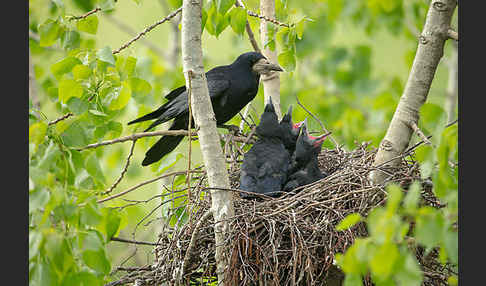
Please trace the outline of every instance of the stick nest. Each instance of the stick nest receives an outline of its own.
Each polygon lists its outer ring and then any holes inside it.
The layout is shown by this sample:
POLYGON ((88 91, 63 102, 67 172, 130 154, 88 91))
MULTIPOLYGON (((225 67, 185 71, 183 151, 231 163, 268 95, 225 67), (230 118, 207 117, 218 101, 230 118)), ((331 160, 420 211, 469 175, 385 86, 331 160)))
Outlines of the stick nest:
MULTIPOLYGON (((337 150, 323 150, 319 156, 320 169, 330 175, 312 184, 295 189, 296 194, 288 194, 277 199, 263 196, 253 200, 241 199, 238 192, 234 192, 235 216, 229 219, 229 227, 224 246, 230 264, 226 272, 225 285, 341 285, 344 274, 333 264, 335 253, 344 253, 356 238, 368 236, 366 225, 362 222, 345 231, 338 231, 334 228, 347 214, 358 213, 365 217, 371 209, 383 205, 386 200, 386 192, 383 186, 372 186, 367 177, 371 170, 376 149, 370 149, 366 142, 351 151, 337 150)), ((127 274, 120 282, 124 283, 138 281, 145 285, 206 285, 217 280, 215 253, 214 221, 210 211, 211 201, 205 178, 201 177, 200 183, 192 188, 192 202, 184 210, 190 213, 184 224, 183 217, 174 227, 166 226, 159 239, 155 252, 155 263, 127 274)), ((425 274, 423 285, 447 285, 447 278, 450 273, 438 261, 436 251, 423 258, 423 249, 416 249, 416 256, 425 274)), ((393 174, 388 180, 401 186, 406 191, 413 180, 421 181, 418 165, 413 158, 413 151, 400 158, 400 166, 393 169, 381 167, 380 170, 393 174)), ((442 207, 432 192, 430 183, 422 182, 422 203, 434 207, 442 207)), ((233 162, 230 172, 231 187, 236 190, 239 185, 239 165, 233 162)), ((373 285, 367 276, 363 282, 367 285, 373 285)))

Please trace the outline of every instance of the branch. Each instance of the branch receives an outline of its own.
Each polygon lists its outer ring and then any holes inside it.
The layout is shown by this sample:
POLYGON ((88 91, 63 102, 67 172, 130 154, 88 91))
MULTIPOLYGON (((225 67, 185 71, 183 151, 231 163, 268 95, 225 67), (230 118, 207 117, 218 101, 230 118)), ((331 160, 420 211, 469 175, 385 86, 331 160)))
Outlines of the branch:
POLYGON ((111 241, 115 241, 120 242, 133 244, 142 245, 153 245, 151 246, 161 245, 161 243, 154 243, 141 241, 131 240, 116 237, 112 237, 111 240, 111 241))
MULTIPOLYGON (((246 20, 246 25, 245 27, 251 44, 255 51, 261 53, 261 51, 256 40, 255 39, 254 34, 252 30, 248 20, 246 20)), ((242 0, 238 0, 235 2, 235 6, 238 7, 244 8, 246 10, 245 6, 244 5, 241 1, 242 0)), ((247 107, 246 111, 248 109, 247 107)))
POLYGON ((457 41, 458 41, 458 33, 452 29, 450 27, 447 32, 447 34, 449 38, 454 40, 457 41))
POLYGON ((69 20, 71 21, 72 20, 79 20, 84 19, 89 16, 98 12, 101 11, 101 8, 97 7, 96 8, 80 16, 69 16, 69 20))
POLYGON ((50 126, 57 123, 70 117, 71 116, 73 116, 73 114, 69 112, 70 113, 68 113, 64 115, 59 118, 49 122, 48 125, 49 126, 50 126))
POLYGON ((106 192, 102 193, 102 195, 106 195, 112 192, 116 187, 122 179, 127 171, 128 167, 130 163, 130 160, 133 154, 134 148, 136 141, 137 140, 133 140, 133 142, 125 166, 117 180, 113 183, 113 184, 106 192))
MULTIPOLYGON (((187 137, 190 131, 184 130, 162 130, 164 131, 143 132, 139 133, 135 133, 131 135, 126 136, 117 138, 112 140, 103 141, 98 143, 94 143, 81 148, 75 149, 78 151, 94 148, 101 147, 99 146, 109 145, 122 142, 129 141, 133 141, 139 139, 139 138, 157 136, 161 135, 174 136, 178 136, 182 135, 187 137)), ((191 131, 191 135, 197 135, 196 131, 191 131)))
POLYGON ((410 126, 413 130, 427 145, 431 145, 432 144, 420 129, 416 123, 417 122, 412 122, 410 125, 410 126))
POLYGON ((145 29, 131 40, 125 44, 123 45, 118 49, 113 51, 112 53, 115 54, 119 53, 121 51, 126 48, 146 34, 159 25, 169 20, 174 17, 179 13, 182 11, 182 7, 181 7, 176 10, 161 20, 148 27, 145 29))
POLYGON ((247 10, 247 14, 250 16, 258 18, 265 21, 270 22, 276 25, 285 27, 289 28, 290 26, 289 24, 280 22, 272 18, 266 16, 260 15, 249 10, 247 10))
MULTIPOLYGON (((109 20, 115 25, 122 31, 128 34, 133 37, 137 36, 137 32, 132 28, 123 22, 116 18, 111 15, 108 14, 104 16, 109 20)), ((163 50, 161 49, 156 45, 150 41, 144 38, 140 38, 140 42, 159 55, 163 58, 167 60, 168 60, 169 57, 165 54, 163 50)))
MULTIPOLYGON (((139 188, 140 187, 156 181, 166 177, 177 175, 184 175, 188 172, 186 171, 176 171, 178 172, 173 172, 159 176, 155 178, 142 182, 122 192, 103 199, 97 201, 97 203, 102 203, 124 195, 133 191, 139 188)), ((194 173, 202 173, 205 171, 199 170, 192 170, 189 172, 194 173)))

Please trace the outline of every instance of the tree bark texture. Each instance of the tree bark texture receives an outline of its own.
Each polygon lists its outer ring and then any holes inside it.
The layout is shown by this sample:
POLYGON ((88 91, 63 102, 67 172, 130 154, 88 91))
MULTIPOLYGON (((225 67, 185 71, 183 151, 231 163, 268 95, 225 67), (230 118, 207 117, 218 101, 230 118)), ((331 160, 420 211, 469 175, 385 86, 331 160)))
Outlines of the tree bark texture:
MULTIPOLYGON (((199 128, 198 135, 200 145, 204 164, 206 168, 208 180, 210 188, 217 188, 230 189, 229 179, 216 125, 216 121, 213 109, 210 101, 206 77, 204 72, 201 42, 201 32, 202 0, 183 0, 182 21, 182 31, 181 35, 183 68, 187 86, 191 97, 191 106, 195 124, 199 128)), ((214 227, 215 233, 216 252, 215 257, 217 265, 218 280, 220 284, 224 279, 224 273, 228 260, 227 253, 223 252, 225 234, 228 228, 227 218, 234 216, 233 200, 231 192, 218 190, 211 190, 211 198, 212 204, 211 208, 212 214, 216 223, 214 227)))
MULTIPOLYGON (((269 101, 270 96, 276 111, 279 121, 282 117, 280 106, 280 77, 279 72, 273 72, 268 75, 262 75, 261 79, 262 79, 264 90, 264 102, 266 105, 269 101)), ((274 63, 278 63, 278 58, 276 46, 272 52, 269 47, 265 47, 265 43, 267 43, 269 39, 269 35, 266 21, 262 20, 260 23, 260 31, 261 43, 263 48, 262 53, 270 62, 274 63)), ((275 19, 275 0, 260 0, 260 10, 262 15, 270 18, 275 19)))
MULTIPOLYGON (((448 38, 448 31, 453 13, 457 4, 457 0, 432 0, 427 15, 423 30, 418 41, 418 47, 406 85, 397 107, 384 138, 381 142, 373 164, 376 166, 384 164, 390 167, 396 167, 400 160, 392 160, 400 155, 407 147, 413 133, 412 125, 418 123, 420 108, 425 102, 439 62, 442 56, 445 42, 448 38)), ((387 174, 379 170, 375 170, 370 173, 370 180, 375 184, 381 184, 388 178, 387 174)))

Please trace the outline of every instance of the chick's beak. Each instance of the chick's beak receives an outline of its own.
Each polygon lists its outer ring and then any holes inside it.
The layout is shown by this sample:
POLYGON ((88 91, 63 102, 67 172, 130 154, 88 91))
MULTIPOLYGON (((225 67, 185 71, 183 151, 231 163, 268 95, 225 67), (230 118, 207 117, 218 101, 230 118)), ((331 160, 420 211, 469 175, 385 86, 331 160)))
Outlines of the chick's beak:
POLYGON ((283 70, 279 65, 271 63, 266 59, 260 59, 253 65, 252 69, 256 72, 260 74, 266 75, 269 74, 274 71, 282 72, 283 70))

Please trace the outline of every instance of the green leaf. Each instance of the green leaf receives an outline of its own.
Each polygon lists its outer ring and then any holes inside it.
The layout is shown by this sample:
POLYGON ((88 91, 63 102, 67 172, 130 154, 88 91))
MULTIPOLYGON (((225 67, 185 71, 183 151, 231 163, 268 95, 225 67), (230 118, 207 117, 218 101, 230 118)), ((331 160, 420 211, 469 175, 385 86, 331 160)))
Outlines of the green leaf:
POLYGON ((140 78, 132 77, 129 80, 129 85, 132 91, 137 94, 140 95, 147 95, 152 89, 150 83, 140 78))
POLYGON ((97 15, 91 15, 83 19, 77 21, 77 28, 81 31, 86 32, 91 34, 95 34, 97 33, 98 25, 98 20, 97 15))
POLYGON ((57 62, 51 66, 51 71, 55 77, 55 78, 59 80, 65 73, 67 73, 71 72, 74 66, 82 64, 82 62, 78 59, 74 57, 70 56, 67 57, 57 62))
POLYGON ((346 274, 345 277, 343 284, 343 286, 362 286, 363 284, 361 276, 353 273, 349 273, 351 274, 346 274))
POLYGON ((104 274, 108 274, 111 269, 111 267, 110 263, 105 254, 104 250, 95 251, 91 250, 86 250, 82 252, 82 258, 86 265, 97 272, 104 274))
POLYGON ((418 286, 422 284, 423 275, 419 265, 415 257, 408 253, 407 253, 405 258, 399 270, 397 269, 395 272, 395 278, 399 285, 407 285, 414 286, 414 285, 418 286))
POLYGON ((74 79, 87 79, 92 73, 91 69, 87 66, 82 64, 78 64, 72 68, 72 71, 74 79))
POLYGON ((39 122, 32 124, 29 128, 29 143, 34 143, 36 147, 44 142, 47 131, 47 127, 48 127, 47 123, 43 122, 39 122))
POLYGON ((103 217, 103 221, 97 229, 105 235, 106 243, 108 243, 111 239, 117 232, 120 225, 121 219, 121 218, 116 210, 109 208, 104 208, 100 210, 103 217))
POLYGON ((79 48, 80 46, 80 34, 76 31, 69 31, 65 32, 61 40, 61 47, 66 50, 70 50, 79 48))
POLYGON ((78 239, 79 248, 82 250, 86 250, 99 251, 104 249, 104 244, 102 239, 102 235, 96 230, 88 230, 90 231, 83 232, 79 232, 78 236, 79 240, 78 239))
POLYGON ((101 222, 102 218, 102 216, 98 206, 96 202, 90 201, 80 210, 80 219, 81 223, 87 225, 92 226, 96 226, 101 222))
POLYGON ((109 46, 105 46, 105 47, 99 50, 96 54, 97 59, 101 61, 115 65, 115 60, 110 47, 109 46))
POLYGON ((302 39, 306 18, 304 18, 299 21, 299 23, 298 21, 295 28, 296 30, 297 37, 299 40, 302 39))
POLYGON ((86 133, 85 127, 79 122, 77 121, 73 121, 60 135, 65 145, 69 147, 80 147, 88 144, 88 139, 86 133))
POLYGON ((278 56, 278 61, 281 66, 288 72, 291 72, 295 70, 296 66, 296 62, 295 55, 293 51, 287 51, 280 53, 278 56))
POLYGON ((229 9, 234 5, 235 1, 236 0, 216 0, 216 6, 218 13, 224 16, 229 9))
POLYGON ((95 115, 100 116, 104 116, 104 117, 108 116, 108 115, 104 113, 94 109, 90 109, 89 112, 95 115))
POLYGON ((406 212, 410 214, 414 214, 418 206, 418 205, 420 198, 420 184, 418 181, 414 181, 410 186, 406 196, 405 197, 403 205, 406 212))
POLYGON ((44 246, 46 255, 55 267, 60 273, 64 273, 74 264, 74 260, 67 241, 62 235, 55 233, 51 233, 46 237, 44 246))
POLYGON ((85 168, 89 174, 97 180, 104 184, 105 182, 105 178, 103 174, 103 172, 99 163, 99 159, 97 157, 95 152, 92 152, 86 159, 85 168))
POLYGON ((183 154, 179 152, 171 152, 171 153, 162 159, 157 171, 157 173, 161 174, 162 173, 176 164, 179 159, 183 157, 183 154))
POLYGON ((61 34, 61 28, 58 23, 57 21, 53 21, 52 19, 48 19, 42 24, 38 26, 39 35, 40 39, 39 46, 44 47, 50 46, 54 44, 61 34))
POLYGON ((35 268, 34 268, 31 276, 29 272, 29 285, 55 286, 59 285, 58 280, 58 276, 51 264, 44 262, 43 259, 39 259, 40 261, 35 264, 35 268))
POLYGON ((113 10, 114 10, 115 6, 115 1, 113 0, 102 0, 102 1, 99 6, 103 12, 109 12, 113 10))
POLYGON ((230 15, 230 23, 231 27, 235 33, 242 35, 245 31, 247 18, 247 12, 241 7, 236 7, 231 10, 230 15))
POLYGON ((458 233, 453 231, 447 231, 445 235, 444 236, 444 247, 446 252, 449 259, 452 263, 457 264, 458 262, 458 233))
POLYGON ((277 32, 276 37, 277 42, 280 46, 285 47, 289 46, 290 42, 289 36, 290 34, 290 29, 286 27, 283 27, 277 32))
POLYGON ((67 102, 71 97, 75 97, 80 98, 83 94, 83 88, 81 84, 76 81, 72 79, 64 79, 59 82, 58 93, 59 100, 63 103, 67 103, 67 102))
POLYGON ((168 0, 168 2, 172 8, 178 8, 182 6, 182 0, 168 0))
POLYGON ((50 194, 48 190, 46 189, 39 189, 37 190, 29 193, 29 213, 31 213, 37 210, 39 210, 43 209, 50 199, 50 194))
POLYGON ((419 211, 416 218, 415 233, 415 237, 418 242, 428 248, 436 247, 441 240, 444 224, 444 219, 438 212, 438 211, 430 207, 422 207, 419 211))
POLYGON ((377 249, 377 250, 372 257, 369 264, 372 274, 376 275, 381 280, 385 280, 389 278, 393 271, 395 264, 400 256, 397 246, 393 243, 387 242, 377 249))
POLYGON ((29 230, 29 260, 30 260, 37 256, 44 240, 42 235, 43 234, 38 231, 34 230, 29 230))
POLYGON ((110 110, 117 110, 121 109, 127 105, 131 97, 132 91, 129 83, 123 80, 121 89, 117 97, 112 100, 109 106, 110 110))
POLYGON ((336 230, 341 231, 346 230, 350 228, 362 220, 362 218, 360 214, 358 213, 348 214, 336 227, 336 230))
POLYGON ((386 205, 387 213, 390 215, 396 213, 396 212, 401 201, 403 196, 403 192, 401 188, 397 185, 395 184, 391 184, 387 186, 387 191, 388 195, 386 205))

